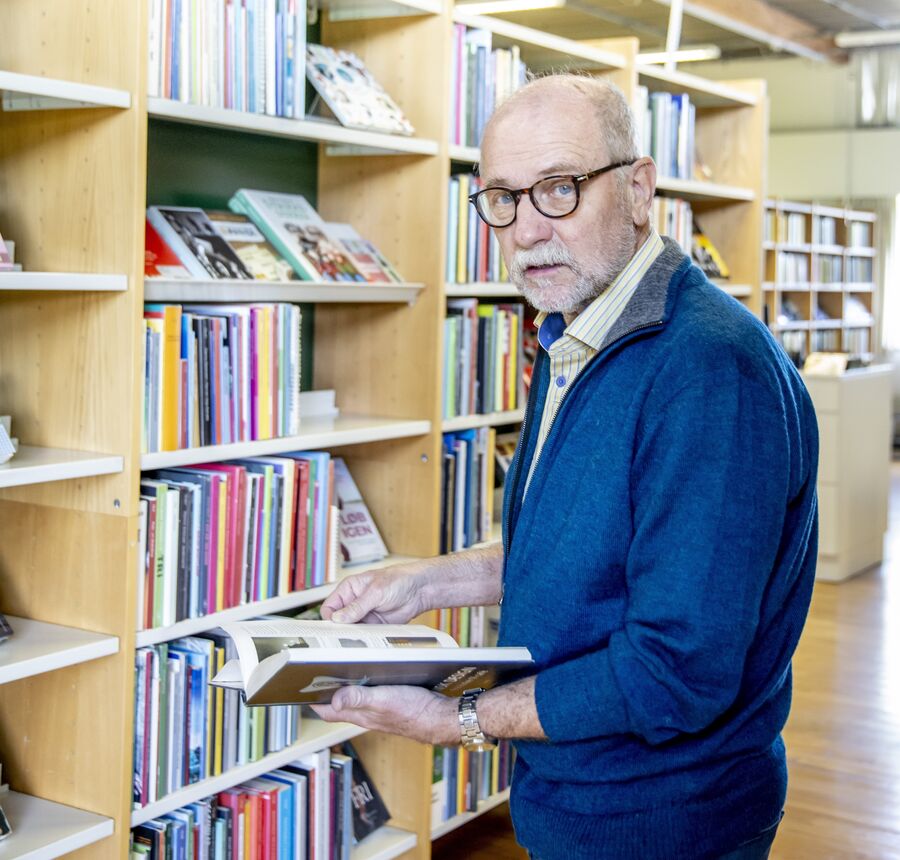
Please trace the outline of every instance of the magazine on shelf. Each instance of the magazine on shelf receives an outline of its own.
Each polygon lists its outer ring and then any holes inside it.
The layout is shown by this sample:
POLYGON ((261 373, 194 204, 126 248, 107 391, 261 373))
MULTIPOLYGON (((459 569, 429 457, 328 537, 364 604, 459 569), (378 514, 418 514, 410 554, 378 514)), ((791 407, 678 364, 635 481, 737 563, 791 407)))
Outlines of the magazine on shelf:
POLYGON ((216 230, 203 210, 198 208, 173 206, 152 206, 147 209, 147 219, 193 277, 204 279, 215 278, 253 280, 251 274, 225 240, 216 230))
POLYGON ((326 223, 325 228, 328 236, 337 243, 351 256, 356 267, 368 283, 377 283, 402 282, 402 278, 394 268, 373 244, 359 235, 357 231, 350 224, 338 223, 326 223))
POLYGON ((307 76, 321 99, 342 125, 353 128, 407 135, 412 135, 415 131, 400 108, 384 90, 359 57, 351 52, 314 44, 308 44, 306 58, 307 76))
POLYGON ((213 210, 207 210, 206 214, 216 230, 225 240, 254 278, 258 280, 275 281, 285 281, 296 280, 297 276, 289 263, 280 257, 276 250, 252 221, 244 214, 237 212, 213 210))
POLYGON ((344 566, 378 561, 385 558, 388 552, 375 523, 343 458, 337 457, 334 459, 335 477, 335 490, 338 502, 340 529, 340 549, 344 566))
POLYGON ((151 277, 175 279, 190 279, 192 275, 162 238, 152 225, 149 220, 145 220, 145 277, 151 277))
POLYGON ((450 635, 422 625, 343 624, 326 621, 285 619, 238 622, 221 625, 223 631, 233 639, 239 659, 229 661, 210 683, 243 692, 247 705, 307 704, 328 703, 337 689, 344 686, 410 685, 427 687, 452 697, 471 688, 489 688, 514 677, 533 664, 528 649, 517 647, 485 648, 460 648, 450 635))

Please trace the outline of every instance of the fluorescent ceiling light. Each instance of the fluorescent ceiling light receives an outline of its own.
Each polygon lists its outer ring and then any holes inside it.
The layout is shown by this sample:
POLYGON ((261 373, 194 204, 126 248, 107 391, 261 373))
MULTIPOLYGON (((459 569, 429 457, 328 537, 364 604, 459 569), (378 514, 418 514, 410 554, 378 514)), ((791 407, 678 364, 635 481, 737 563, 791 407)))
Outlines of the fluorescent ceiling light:
POLYGON ((838 47, 845 48, 872 47, 882 45, 893 45, 900 44, 900 30, 875 30, 838 33, 833 39, 838 47))
POLYGON ((664 64, 670 60, 678 63, 694 61, 715 60, 719 59, 721 55, 720 47, 713 45, 682 49, 672 52, 653 52, 639 53, 636 60, 641 64, 649 65, 664 64))
POLYGON ((558 8, 566 6, 566 0, 487 0, 487 2, 460 3, 456 5, 457 10, 476 15, 487 15, 558 8))

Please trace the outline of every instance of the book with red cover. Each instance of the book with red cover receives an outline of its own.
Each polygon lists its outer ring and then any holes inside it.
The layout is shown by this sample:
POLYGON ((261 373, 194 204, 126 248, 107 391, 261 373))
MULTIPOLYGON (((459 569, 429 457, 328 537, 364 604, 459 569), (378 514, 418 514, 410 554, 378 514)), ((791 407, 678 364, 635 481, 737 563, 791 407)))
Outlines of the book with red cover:
POLYGON ((171 249, 149 222, 145 220, 145 276, 152 277, 161 277, 173 279, 190 279, 191 275, 171 249))

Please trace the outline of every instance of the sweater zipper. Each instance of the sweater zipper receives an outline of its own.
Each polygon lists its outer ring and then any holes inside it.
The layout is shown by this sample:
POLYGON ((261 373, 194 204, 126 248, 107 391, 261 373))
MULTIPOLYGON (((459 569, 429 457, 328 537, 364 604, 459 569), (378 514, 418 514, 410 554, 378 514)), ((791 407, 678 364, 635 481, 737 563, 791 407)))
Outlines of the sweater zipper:
MULTIPOLYGON (((583 381, 590 366, 595 363, 598 358, 624 339, 642 330, 662 325, 663 319, 639 325, 623 333, 589 360, 570 388, 563 396, 557 405, 552 417, 541 453, 543 454, 551 437, 555 424, 556 419, 565 403, 574 389, 583 381)), ((503 563, 503 573, 501 583, 501 593, 499 604, 502 605, 505 585, 505 568, 509 550, 508 539, 511 530, 512 512, 516 498, 513 498, 506 515, 506 525, 502 537, 504 558, 503 563)), ((524 415, 520 437, 524 442, 528 419, 531 411, 529 408, 524 415)), ((517 473, 516 480, 520 477, 517 473)))

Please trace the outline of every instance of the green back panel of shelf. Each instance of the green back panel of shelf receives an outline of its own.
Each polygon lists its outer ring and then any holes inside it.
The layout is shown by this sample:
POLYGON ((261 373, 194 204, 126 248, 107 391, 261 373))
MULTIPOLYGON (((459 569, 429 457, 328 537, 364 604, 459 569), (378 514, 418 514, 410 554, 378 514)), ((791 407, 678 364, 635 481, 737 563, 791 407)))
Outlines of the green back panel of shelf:
MULTIPOLYGON (((303 195, 313 206, 317 206, 317 144, 151 119, 148 132, 147 200, 150 205, 198 206, 209 209, 224 209, 233 193, 240 188, 256 188, 303 195)), ((303 355, 302 389, 310 390, 313 378, 313 339, 314 305, 304 304, 302 333, 303 355)))

